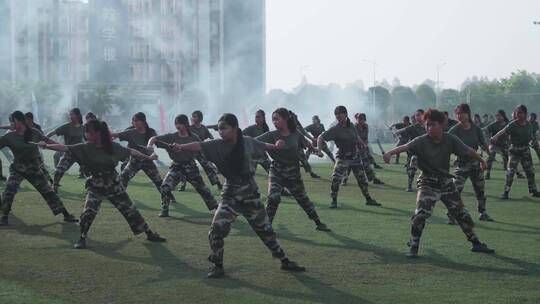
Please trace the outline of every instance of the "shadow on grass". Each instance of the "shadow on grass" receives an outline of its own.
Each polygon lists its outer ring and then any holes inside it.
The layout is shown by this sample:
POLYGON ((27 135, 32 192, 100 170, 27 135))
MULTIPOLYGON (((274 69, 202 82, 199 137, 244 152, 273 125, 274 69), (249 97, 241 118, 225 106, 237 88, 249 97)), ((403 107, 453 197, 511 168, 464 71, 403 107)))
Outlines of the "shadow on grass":
POLYGON ((215 288, 232 289, 246 288, 259 293, 274 297, 278 297, 286 299, 294 299, 300 301, 305 301, 317 303, 372 303, 367 300, 351 294, 342 291, 338 289, 309 276, 309 273, 291 273, 299 283, 303 285, 311 291, 309 293, 290 290, 278 289, 273 289, 266 286, 259 286, 247 281, 232 278, 228 278, 216 280, 205 280, 204 283, 215 288))

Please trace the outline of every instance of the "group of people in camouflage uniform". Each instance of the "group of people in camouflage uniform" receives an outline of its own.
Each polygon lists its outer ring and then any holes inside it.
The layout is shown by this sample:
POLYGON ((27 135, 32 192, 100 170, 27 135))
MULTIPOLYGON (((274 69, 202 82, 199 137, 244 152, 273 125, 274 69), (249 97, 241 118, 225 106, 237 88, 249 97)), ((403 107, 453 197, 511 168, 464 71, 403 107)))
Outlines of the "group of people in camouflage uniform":
MULTIPOLYGON (((368 127, 365 113, 355 114, 356 124, 352 123, 344 106, 337 106, 333 112, 338 123, 326 130, 318 116, 314 116, 311 125, 303 128, 296 114, 284 108, 278 108, 272 113, 273 131, 267 125, 264 111, 260 110, 255 113, 255 124, 241 131, 235 114, 223 114, 213 128, 219 132, 221 139, 214 139, 206 126, 202 125, 203 115, 200 111, 192 112, 191 122, 185 114, 177 115, 174 121, 176 132, 158 135, 148 124, 144 112, 132 116, 132 127, 120 132, 113 132, 92 113, 87 113, 84 125, 80 109, 70 110, 70 121, 44 135, 41 127, 33 122, 33 117, 16 110, 10 117, 10 132, 0 137, 0 148, 9 147, 14 157, 0 205, 1 214, 0 225, 7 225, 14 197, 22 180, 26 179, 39 191, 55 215, 62 213, 66 222, 79 222, 80 236, 74 248, 85 249, 90 227, 98 212, 103 199, 107 199, 122 213, 134 234, 145 233, 150 242, 163 242, 167 240, 151 230, 126 191, 130 180, 141 170, 148 176, 161 195, 160 217, 168 217, 170 204, 176 202, 173 191, 179 183, 182 192, 187 181, 196 189, 213 216, 208 238, 211 250, 208 260, 215 265, 207 276, 214 278, 224 276, 224 240, 237 216, 242 214, 275 258, 280 259, 282 269, 289 271, 305 271, 304 267, 288 259, 272 227, 283 194, 291 194, 320 231, 331 231, 320 218, 306 191, 300 170, 301 165, 312 178, 318 178, 307 161, 312 153, 322 158, 325 153, 334 164, 330 188, 331 208, 338 208, 338 191, 352 172, 368 206, 381 206, 369 193, 368 182, 384 185, 376 176, 373 168, 377 166, 368 145, 368 127), (67 211, 58 195, 61 177, 76 162, 80 165, 81 175, 86 178, 86 201, 79 221, 67 211), (262 202, 254 176, 257 165, 261 165, 268 174, 268 192, 266 204, 262 202), (60 157, 53 178, 48 175, 39 147, 56 151, 60 157), (155 147, 166 150, 172 162, 163 179, 156 165, 155 147), (221 190, 219 203, 205 184, 195 161, 204 169, 210 182, 221 190), (337 146, 336 157, 327 147, 330 140, 337 146), (53 135, 64 136, 64 145, 52 140, 53 135), (126 162, 120 173, 115 170, 120 161, 126 162), (127 148, 112 140, 127 141, 127 148), (222 185, 218 173, 225 178, 222 185)), ((408 117, 391 127, 399 139, 398 146, 382 156, 387 164, 394 154, 398 163, 400 154, 406 152, 408 156, 406 165, 408 178, 407 191, 413 191, 412 184, 418 167, 422 172, 417 181, 417 207, 411 221, 411 233, 408 256, 417 257, 422 232, 436 202, 440 199, 448 209, 449 223, 458 224, 472 245, 472 252, 494 253, 492 249, 480 241, 473 229, 474 223, 461 198, 465 182, 470 177, 478 203, 479 220, 493 221, 486 211, 485 181, 489 176, 496 153, 502 154, 507 173, 503 198, 508 199, 514 175, 520 162, 527 177, 530 193, 538 198, 529 144, 540 154, 535 134, 539 129, 534 113, 527 117, 527 107, 517 106, 510 123, 502 110, 498 111, 496 121, 488 124, 473 116, 467 103, 456 107, 456 120, 450 119, 446 113, 431 109, 416 111, 411 122, 408 117), (451 153, 457 155, 453 174, 449 173, 451 153), (487 164, 477 152, 479 147, 488 153, 487 164)))

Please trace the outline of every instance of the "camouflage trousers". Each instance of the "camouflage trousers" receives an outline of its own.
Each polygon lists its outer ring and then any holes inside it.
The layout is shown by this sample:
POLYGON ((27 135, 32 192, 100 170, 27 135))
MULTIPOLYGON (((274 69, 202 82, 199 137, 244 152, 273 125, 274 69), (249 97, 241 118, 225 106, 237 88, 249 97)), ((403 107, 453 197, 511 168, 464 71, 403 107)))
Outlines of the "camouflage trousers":
POLYGON ((537 146, 533 147, 533 149, 534 150, 536 154, 538 159, 540 160, 540 146, 537 146))
POLYGON ((135 206, 122 185, 119 180, 116 172, 113 172, 105 174, 93 175, 86 181, 86 189, 87 191, 85 204, 80 219, 80 231, 82 237, 87 237, 90 227, 98 213, 103 199, 108 199, 118 210, 126 220, 134 234, 139 234, 149 230, 149 226, 135 206))
MULTIPOLYGON (((65 173, 66 172, 71 168, 76 161, 72 154, 69 152, 65 152, 60 159, 59 163, 57 164, 56 169, 54 175, 53 184, 55 185, 59 185, 61 180, 65 173)), ((80 169, 81 174, 82 174, 82 170, 80 169)))
POLYGON ((21 182, 25 179, 32 184, 45 200, 54 215, 64 212, 66 210, 62 202, 49 183, 46 176, 43 172, 42 168, 43 164, 38 161, 37 162, 23 163, 19 163, 15 162, 10 165, 10 171, 6 186, 2 196, 2 210, 5 216, 10 213, 15 196, 19 189, 21 182))
POLYGON ((438 177, 421 175, 418 179, 417 184, 418 191, 417 194, 417 206, 411 221, 411 241, 412 245, 418 245, 427 219, 432 215, 433 209, 437 201, 441 200, 448 210, 449 214, 455 219, 469 241, 473 242, 479 240, 473 230, 474 223, 468 211, 466 210, 462 200, 453 180, 448 177, 438 177))
POLYGON ((534 169, 531 155, 529 145, 524 146, 512 146, 509 150, 509 155, 508 166, 506 175, 504 191, 509 192, 511 188, 513 182, 514 176, 517 170, 519 162, 521 163, 526 175, 528 183, 528 187, 529 193, 537 192, 534 169))
MULTIPOLYGON (((365 173, 368 180, 369 181, 373 181, 376 177, 375 172, 373 167, 374 161, 367 147, 360 147, 359 152, 360 150, 360 156, 362 160, 363 169, 365 173)), ((343 181, 345 183, 346 183, 348 179, 352 170, 350 166, 343 181)))
POLYGON ((406 168, 406 170, 408 178, 408 187, 411 187, 416 173, 417 172, 418 164, 417 156, 415 155, 411 155, 409 152, 408 154, 406 168))
POLYGON ((164 194, 161 190, 161 188, 163 181, 157 168, 153 161, 139 160, 132 158, 131 157, 128 163, 121 173, 119 179, 123 187, 127 190, 128 183, 141 169, 147 175, 161 194, 162 205, 169 205, 171 201, 174 201, 175 199, 172 193, 168 193, 164 194))
POLYGON ((364 197, 369 198, 370 196, 368 190, 368 180, 365 172, 363 163, 358 153, 354 153, 356 154, 349 157, 337 158, 334 168, 332 176, 331 187, 331 196, 333 200, 337 200, 338 193, 340 184, 347 174, 350 167, 357 181, 359 187, 364 197))
MULTIPOLYGON (((205 172, 211 184, 211 185, 215 185, 219 183, 220 183, 218 176, 218 171, 215 165, 209 161, 208 160, 204 155, 199 153, 195 157, 205 172)), ((181 182, 185 183, 186 179, 184 178, 181 182)))
MULTIPOLYGON (((407 143, 407 140, 404 140, 400 139, 397 144, 396 147, 399 146, 403 145, 407 143)), ((399 163, 400 153, 396 154, 396 156, 395 163, 397 164, 399 163)), ((409 160, 409 158, 406 159, 409 160)))
POLYGON ((470 178, 477 201, 477 208, 479 213, 482 213, 486 211, 485 181, 483 172, 480 167, 480 162, 477 160, 471 160, 463 162, 456 161, 454 164, 454 176, 455 174, 454 182, 459 193, 461 196, 466 180, 470 178))
POLYGON ((305 149, 299 149, 298 152, 300 163, 301 165, 304 169, 306 173, 310 173, 312 172, 312 168, 308 161, 308 159, 304 150, 305 149))
POLYGON ((504 170, 507 170, 507 165, 509 157, 508 152, 508 146, 504 145, 495 145, 491 144, 489 147, 489 152, 487 162, 487 172, 490 172, 492 168, 493 163, 496 157, 496 154, 501 154, 502 156, 503 162, 503 166, 504 170))
POLYGON ((238 215, 242 214, 247 220, 249 224, 270 251, 274 257, 282 260, 286 258, 286 254, 278 242, 277 237, 273 229, 263 204, 260 199, 260 193, 253 177, 232 182, 226 180, 222 191, 222 199, 214 216, 209 233, 209 239, 210 247, 212 252, 208 259, 215 264, 222 264, 224 252, 224 238, 229 234, 232 224, 236 219, 238 215))
POLYGON ((264 157, 254 159, 253 161, 255 165, 255 168, 258 164, 259 165, 268 173, 270 172, 271 162, 271 161, 266 154, 264 157))
POLYGON ((274 161, 273 161, 270 169, 269 180, 267 203, 266 211, 271 222, 273 222, 274 217, 281 202, 281 195, 283 188, 287 188, 311 220, 318 220, 319 218, 314 205, 307 195, 298 164, 289 165, 274 161))
MULTIPOLYGON (((196 190, 203 199, 209 211, 217 207, 217 202, 205 184, 201 176, 198 168, 194 160, 190 160, 182 163, 174 163, 170 166, 169 170, 160 186, 160 190, 163 197, 172 196, 172 192, 181 180, 187 180, 196 190)), ((162 210, 168 210, 170 200, 163 200, 162 210)))

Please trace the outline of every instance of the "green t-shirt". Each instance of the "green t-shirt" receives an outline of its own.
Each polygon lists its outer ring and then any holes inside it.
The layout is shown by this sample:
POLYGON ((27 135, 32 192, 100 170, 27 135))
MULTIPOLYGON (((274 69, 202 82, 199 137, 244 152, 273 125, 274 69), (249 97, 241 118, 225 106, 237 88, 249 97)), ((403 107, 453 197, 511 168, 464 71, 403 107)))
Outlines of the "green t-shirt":
POLYGON ((298 151, 304 144, 305 137, 297 131, 291 133, 287 136, 282 136, 278 130, 274 130, 266 133, 256 138, 256 140, 267 143, 271 144, 275 144, 276 141, 280 139, 285 141, 285 145, 283 149, 270 151, 268 153, 272 159, 278 162, 289 164, 299 164, 299 160, 300 160, 298 151))
POLYGON ((121 141, 128 141, 128 147, 136 150, 144 154, 149 155, 151 154, 146 148, 148 141, 150 137, 156 136, 156 133, 154 129, 149 129, 147 134, 138 132, 135 128, 131 128, 118 133, 118 139, 121 141))
POLYGON ((486 141, 482 130, 477 126, 472 123, 469 129, 464 129, 460 123, 450 129, 448 133, 452 134, 456 136, 463 141, 463 143, 470 147, 476 151, 479 146, 486 146, 486 141))
POLYGON ((413 125, 409 125, 409 126, 405 128, 403 132, 406 134, 410 141, 411 140, 415 139, 415 138, 426 134, 426 132, 425 127, 421 124, 417 123, 413 125))
POLYGON ((367 143, 368 141, 369 129, 367 124, 363 125, 365 126, 360 126, 359 124, 355 124, 356 129, 359 136, 363 141, 367 143))
POLYGON ((454 154, 460 157, 467 157, 469 148, 458 138, 454 135, 446 133, 443 133, 442 139, 440 143, 435 143, 432 138, 426 134, 418 137, 411 141, 407 145, 409 150, 412 154, 417 156, 418 161, 418 165, 424 174, 444 176, 449 177, 450 159, 450 155, 454 154))
POLYGON ((308 125, 310 126, 305 127, 305 130, 310 133, 314 138, 318 138, 325 130, 325 128, 323 124, 319 124, 318 126, 314 124, 308 125))
POLYGON ((334 141, 338 149, 337 153, 337 157, 345 157, 358 152, 358 134, 356 128, 351 122, 348 126, 344 126, 337 124, 321 134, 322 138, 326 141, 334 141))
POLYGON ((64 143, 67 145, 72 145, 80 143, 83 143, 84 129, 83 125, 79 125, 77 128, 73 123, 69 122, 55 129, 55 134, 59 136, 63 136, 64 138, 64 143))
POLYGON ((263 128, 256 125, 252 125, 243 130, 243 134, 250 137, 255 138, 265 133, 264 129, 263 128))
POLYGON ((203 153, 207 158, 210 161, 216 165, 221 173, 228 179, 252 177, 255 173, 255 167, 253 161, 254 158, 261 158, 264 154, 266 150, 266 144, 250 137, 245 136, 243 137, 244 143, 245 155, 243 164, 244 172, 238 172, 232 169, 230 161, 234 145, 221 139, 216 139, 204 142, 201 143, 203 153))
POLYGON ((114 171, 117 164, 120 161, 126 160, 130 155, 130 149, 122 146, 118 143, 112 142, 113 153, 109 154, 102 148, 93 143, 84 143, 68 146, 69 152, 71 152, 77 162, 81 166, 93 173, 107 172, 114 171))
POLYGON ((201 142, 197 135, 193 134, 189 135, 185 137, 180 136, 178 132, 173 132, 175 133, 170 133, 162 135, 156 137, 157 142, 156 143, 157 147, 166 149, 169 156, 175 163, 181 163, 194 159, 194 153, 187 151, 174 151, 168 148, 168 146, 161 143, 159 141, 169 144, 177 143, 178 144, 185 144, 195 142, 201 142))
POLYGON ((505 133, 509 135, 511 144, 517 146, 524 146, 528 145, 530 141, 534 138, 533 127, 527 120, 525 125, 521 125, 515 120, 507 125, 504 129, 505 133))
POLYGON ((193 125, 192 124, 189 128, 191 132, 198 136, 198 137, 201 141, 205 141, 207 139, 214 139, 214 138, 206 126, 202 125, 200 127, 196 127, 193 125))
MULTIPOLYGON (((502 125, 495 121, 486 126, 484 129, 490 137, 494 136, 496 134, 503 129, 504 129, 507 124, 506 122, 502 125)), ((506 145, 508 142, 508 135, 506 134, 502 136, 499 139, 498 145, 502 145, 500 144, 506 145)))
MULTIPOLYGON (((0 137, 0 149, 6 147, 10 148, 14 156, 15 162, 19 163, 30 162, 34 162, 37 160, 41 160, 41 156, 37 145, 24 142, 24 136, 19 134, 14 131, 11 131, 0 137)), ((38 130, 36 129, 31 129, 32 135, 29 141, 38 143, 37 142, 48 139, 38 130)))

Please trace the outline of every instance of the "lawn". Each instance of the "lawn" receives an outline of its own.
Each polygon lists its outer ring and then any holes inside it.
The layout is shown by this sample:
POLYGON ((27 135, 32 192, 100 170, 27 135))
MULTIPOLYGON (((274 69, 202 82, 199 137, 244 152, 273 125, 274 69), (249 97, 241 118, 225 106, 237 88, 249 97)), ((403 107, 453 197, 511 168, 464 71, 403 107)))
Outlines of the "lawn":
MULTIPOLYGON (((367 207, 353 179, 339 192, 340 209, 328 209, 331 168, 330 163, 316 163, 314 168, 323 178, 319 180, 304 176, 309 195, 316 205, 321 219, 332 229, 332 233, 319 232, 292 198, 284 198, 274 222, 274 227, 283 246, 290 258, 307 267, 307 272, 299 274, 284 273, 243 218, 239 218, 225 242, 225 256, 226 278, 217 280, 205 279, 211 265, 206 261, 209 251, 207 236, 212 215, 205 209, 203 202, 190 185, 185 193, 175 192, 179 204, 172 205, 171 218, 157 218, 160 205, 159 193, 141 173, 130 183, 128 192, 152 228, 168 239, 168 243, 156 244, 147 242, 143 236, 133 236, 121 215, 106 200, 91 230, 87 250, 72 250, 73 243, 78 237, 78 226, 63 223, 60 216, 54 218, 39 195, 26 181, 15 199, 9 227, 0 228, 0 303, 310 303, 540 303, 540 199, 529 198, 525 180, 515 179, 510 201, 498 200, 505 180, 499 161, 487 184, 488 210, 496 222, 479 222, 470 182, 466 186, 463 198, 475 220, 479 238, 498 251, 495 255, 470 253, 470 245, 458 227, 446 225, 445 207, 439 202, 425 229, 418 259, 410 260, 404 256, 410 228, 410 218, 415 207, 415 193, 405 193, 406 181, 403 165, 386 165, 376 173, 387 185, 370 185, 370 193, 383 207, 367 207)), ((69 210, 79 215, 84 201, 84 181, 77 178, 77 171, 72 169, 63 180, 60 195, 69 210)), ((264 200, 268 183, 260 168, 257 177, 264 200)), ((213 186, 212 191, 217 197, 218 191, 213 186)))

